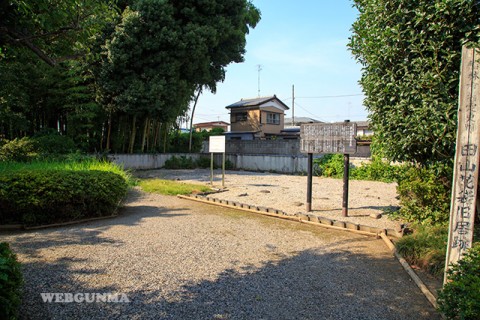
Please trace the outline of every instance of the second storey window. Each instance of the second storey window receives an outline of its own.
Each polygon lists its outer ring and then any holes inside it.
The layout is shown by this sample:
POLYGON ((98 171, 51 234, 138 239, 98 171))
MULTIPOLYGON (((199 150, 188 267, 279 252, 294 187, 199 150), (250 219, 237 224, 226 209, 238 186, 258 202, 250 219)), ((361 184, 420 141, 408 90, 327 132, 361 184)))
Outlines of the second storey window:
POLYGON ((234 113, 234 121, 237 122, 243 121, 247 121, 248 117, 247 112, 237 112, 239 113, 234 113))
POLYGON ((279 125, 280 123, 280 114, 276 113, 267 113, 267 124, 274 124, 279 125))

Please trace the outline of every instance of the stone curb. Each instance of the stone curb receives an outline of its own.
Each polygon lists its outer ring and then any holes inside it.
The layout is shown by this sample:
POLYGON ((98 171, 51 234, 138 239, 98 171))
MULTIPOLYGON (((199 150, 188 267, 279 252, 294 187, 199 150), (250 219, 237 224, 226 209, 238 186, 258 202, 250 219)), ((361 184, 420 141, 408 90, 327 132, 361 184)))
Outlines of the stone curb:
POLYGON ((42 229, 72 225, 87 222, 95 221, 113 218, 118 217, 117 213, 114 215, 107 216, 101 217, 97 217, 85 219, 71 221, 60 223, 51 224, 45 225, 34 226, 30 227, 23 225, 20 224, 16 225, 6 225, 0 226, 0 231, 6 231, 29 230, 33 230, 42 229))
POLYGON ((220 206, 247 211, 294 221, 316 225, 322 227, 345 231, 372 236, 380 237, 381 232, 382 233, 391 237, 400 238, 403 236, 403 231, 399 232, 393 229, 384 229, 356 224, 349 222, 347 222, 320 217, 312 214, 298 213, 292 215, 278 209, 259 206, 255 206, 228 200, 223 200, 209 196, 195 195, 178 195, 177 197, 184 199, 197 201, 220 206))
POLYGON ((388 237, 384 234, 380 232, 380 235, 383 240, 397 259, 404 269, 409 275, 434 308, 437 309, 438 305, 435 297, 424 283, 418 276, 408 263, 396 249, 394 245, 388 237))

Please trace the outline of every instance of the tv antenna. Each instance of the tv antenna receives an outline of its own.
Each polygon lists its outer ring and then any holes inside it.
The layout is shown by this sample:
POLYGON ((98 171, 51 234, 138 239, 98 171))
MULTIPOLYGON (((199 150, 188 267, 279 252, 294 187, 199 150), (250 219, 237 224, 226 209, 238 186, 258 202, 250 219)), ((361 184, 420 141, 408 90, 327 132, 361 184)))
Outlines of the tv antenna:
POLYGON ((262 70, 262 65, 258 64, 257 66, 258 76, 258 97, 260 97, 260 73, 262 70))

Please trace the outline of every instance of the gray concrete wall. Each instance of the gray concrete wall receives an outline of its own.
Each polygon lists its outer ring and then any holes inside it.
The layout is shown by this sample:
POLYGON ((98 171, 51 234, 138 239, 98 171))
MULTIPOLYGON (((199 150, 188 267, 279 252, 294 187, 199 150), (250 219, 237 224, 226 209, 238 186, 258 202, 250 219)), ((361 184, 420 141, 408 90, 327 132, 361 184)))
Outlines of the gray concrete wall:
MULTIPOLYGON (((290 156, 268 155, 241 155, 227 154, 225 159, 232 163, 235 169, 258 171, 271 171, 287 173, 307 172, 307 158, 304 156, 290 156)), ((118 154, 110 155, 109 158, 116 163, 121 165, 126 169, 154 169, 164 167, 165 161, 174 156, 179 157, 183 156, 197 160, 201 157, 205 157, 209 158, 210 154, 195 153, 191 154, 168 153, 166 154, 118 154)), ((221 166, 222 158, 222 154, 214 154, 214 162, 216 166, 221 166)))
MULTIPOLYGON (((300 155, 299 144, 299 140, 226 140, 226 154, 264 154, 287 155, 300 155)), ((203 145, 202 152, 208 152, 208 141, 205 141, 203 145)))
POLYGON ((232 154, 226 156, 234 165, 236 169, 250 170, 255 171, 272 171, 284 173, 296 173, 307 172, 307 156, 293 156, 271 155, 230 155, 232 154))
MULTIPOLYGON (((245 155, 227 154, 225 159, 232 163, 235 169, 258 171, 271 171, 283 173, 307 173, 307 157, 303 155, 298 156, 278 155, 245 155)), ((183 156, 197 160, 201 157, 205 157, 209 158, 211 154, 192 153, 194 154, 170 153, 165 154, 120 154, 110 155, 109 158, 115 162, 121 165, 126 169, 154 169, 161 168, 165 165, 165 161, 174 156, 179 157, 183 156)), ((350 160, 354 166, 359 166, 363 162, 367 163, 368 159, 351 157, 350 160)), ((216 166, 220 167, 222 162, 222 154, 214 154, 214 162, 216 166)), ((319 154, 314 157, 321 157, 319 154)))
MULTIPOLYGON (((249 155, 284 155, 303 156, 300 152, 300 139, 280 139, 276 140, 226 140, 226 154, 249 155)), ((371 157, 370 146, 366 145, 358 145, 355 157, 371 157)), ((202 152, 207 153, 208 151, 208 141, 204 141, 202 148, 202 152)))
POLYGON ((126 169, 155 169, 164 167, 165 161, 169 159, 174 156, 179 157, 183 156, 191 158, 198 160, 202 154, 198 153, 187 154, 181 153, 166 153, 164 154, 115 154, 109 155, 109 159, 110 159, 116 163, 122 165, 126 169))

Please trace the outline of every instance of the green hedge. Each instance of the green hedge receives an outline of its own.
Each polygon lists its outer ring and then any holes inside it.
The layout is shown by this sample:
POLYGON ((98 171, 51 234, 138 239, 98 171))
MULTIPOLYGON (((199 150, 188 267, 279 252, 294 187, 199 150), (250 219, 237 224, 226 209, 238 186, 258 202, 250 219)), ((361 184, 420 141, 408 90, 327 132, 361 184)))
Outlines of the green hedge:
POLYGON ((23 282, 23 278, 21 273, 20 264, 17 262, 15 254, 10 249, 8 243, 2 242, 4 243, 0 243, 0 319, 16 319, 18 314, 18 308, 21 302, 21 287, 23 282))
MULTIPOLYGON (((407 170, 405 165, 392 165, 378 157, 374 157, 370 163, 364 163, 360 166, 355 167, 350 163, 349 175, 350 179, 390 182, 398 180, 404 173, 407 170)), ((314 160, 315 168, 315 175, 327 177, 342 178, 344 170, 344 156, 341 154, 327 154, 319 158, 314 160)))
POLYGON ((428 167, 420 167, 410 166, 398 182, 397 192, 399 195, 401 208, 397 215, 403 220, 428 225, 438 225, 447 224, 449 220, 449 216, 451 196, 451 192, 452 170, 451 166, 440 164, 428 167))
POLYGON ((92 217, 111 215, 117 209, 118 205, 125 195, 128 187, 125 178, 118 174, 106 171, 92 170, 79 171, 59 170, 52 169, 36 170, 25 169, 16 171, 7 170, 0 173, 0 224, 22 224, 30 226, 69 221, 92 217))
POLYGON ((440 311, 443 312, 448 319, 462 319, 469 320, 480 319, 480 244, 477 244, 467 252, 463 259, 449 269, 448 274, 448 282, 439 294, 438 302, 440 311))

